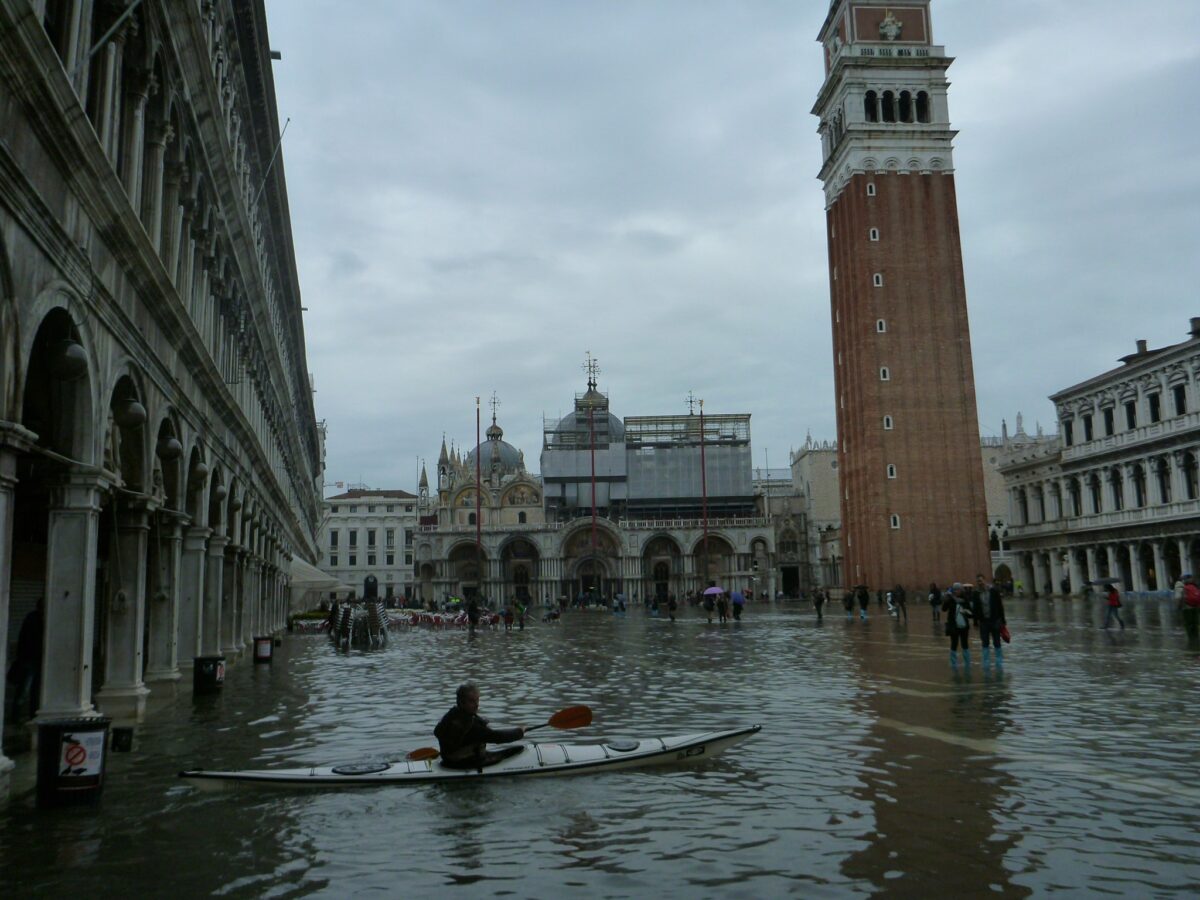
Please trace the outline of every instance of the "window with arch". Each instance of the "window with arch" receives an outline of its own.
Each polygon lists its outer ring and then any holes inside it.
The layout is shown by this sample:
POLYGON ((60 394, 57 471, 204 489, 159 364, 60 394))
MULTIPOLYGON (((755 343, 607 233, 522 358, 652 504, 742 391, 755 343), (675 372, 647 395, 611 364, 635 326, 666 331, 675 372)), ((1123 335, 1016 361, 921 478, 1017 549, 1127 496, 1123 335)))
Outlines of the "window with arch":
POLYGON ((880 368, 880 381, 890 381, 890 372, 889 368, 885 366, 880 368))
POLYGON ((873 276, 873 285, 878 288, 883 286, 884 282, 882 273, 875 273, 873 276))
POLYGON ((1188 500, 1195 500, 1200 492, 1200 486, 1197 482, 1197 460, 1193 453, 1189 452, 1184 455, 1182 466, 1184 475, 1184 486, 1188 500))
POLYGON ((930 110, 930 102, 928 93, 924 91, 919 91, 916 97, 916 114, 918 122, 923 123, 930 123, 931 119, 930 110))
POLYGON ((883 418, 883 426, 884 430, 893 430, 894 426, 894 421, 892 415, 884 415, 883 418))
POLYGON ((1174 415, 1184 415, 1187 411, 1186 388, 1186 384, 1176 384, 1171 388, 1174 406, 1174 415))
POLYGON ((890 517, 890 528, 894 530, 900 529, 901 525, 901 521, 900 516, 896 514, 892 514, 890 517))
POLYGON ((1110 477, 1112 489, 1112 494, 1113 506, 1116 511, 1121 511, 1124 507, 1124 478, 1119 468, 1115 467, 1110 470, 1110 477))
POLYGON ((1147 505, 1147 483, 1144 468, 1139 464, 1134 466, 1131 477, 1134 489, 1134 505, 1139 508, 1147 505))
POLYGON ((476 513, 473 512, 468 514, 468 524, 472 525, 476 524, 476 513))
POLYGON ((907 91, 900 92, 899 113, 899 117, 902 122, 911 123, 914 121, 914 117, 913 100, 911 92, 907 91))
POLYGON ((895 464, 887 464, 887 479, 895 479, 897 476, 897 470, 895 464))
POLYGON ((1069 481, 1068 490, 1071 514, 1076 517, 1082 515, 1082 493, 1079 479, 1073 478, 1069 481))
POLYGON ((518 524, 527 524, 527 514, 523 511, 518 513, 518 524))
POLYGON ((1103 511, 1103 496, 1101 482, 1098 474, 1093 474, 1089 483, 1089 492, 1091 496, 1092 510, 1095 514, 1103 511))
POLYGON ((876 319, 876 329, 877 333, 887 333, 887 322, 883 319, 876 319))
POLYGON ((873 123, 878 121, 878 96, 875 91, 867 91, 864 97, 864 113, 866 121, 873 123))
POLYGON ((1159 458, 1154 465, 1155 476, 1158 484, 1159 494, 1159 502, 1165 504, 1171 502, 1171 490, 1170 471, 1166 458, 1159 458))
POLYGON ((878 228, 873 227, 869 229, 869 240, 872 242, 878 242, 880 239, 880 233, 878 228))
POLYGON ((893 123, 896 121, 896 105, 894 92, 889 91, 885 91, 882 96, 882 122, 893 123))
POLYGON ((868 182, 866 188, 866 192, 867 196, 872 197, 876 196, 876 186, 874 182, 868 182))

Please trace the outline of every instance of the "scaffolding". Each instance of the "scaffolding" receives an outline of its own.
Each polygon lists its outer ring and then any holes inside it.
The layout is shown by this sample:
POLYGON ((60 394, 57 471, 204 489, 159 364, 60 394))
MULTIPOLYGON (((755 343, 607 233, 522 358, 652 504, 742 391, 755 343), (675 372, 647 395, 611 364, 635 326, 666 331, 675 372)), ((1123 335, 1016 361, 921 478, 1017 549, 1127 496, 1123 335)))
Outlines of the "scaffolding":
MULTIPOLYGON (((700 446, 700 415, 690 414, 686 415, 628 417, 624 420, 626 445, 631 450, 649 447, 700 446)), ((704 433, 703 440, 706 445, 736 446, 750 443, 750 414, 718 414, 703 416, 704 433)))

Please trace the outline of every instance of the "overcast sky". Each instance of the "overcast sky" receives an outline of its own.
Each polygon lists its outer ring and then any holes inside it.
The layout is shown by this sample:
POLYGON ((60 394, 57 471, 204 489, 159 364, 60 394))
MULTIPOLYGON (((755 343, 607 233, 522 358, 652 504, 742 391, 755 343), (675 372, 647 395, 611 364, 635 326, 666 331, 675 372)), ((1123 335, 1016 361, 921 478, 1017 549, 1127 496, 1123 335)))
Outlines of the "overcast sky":
MULTIPOLYGON (((415 490, 419 457, 433 470, 443 434, 465 448, 473 444, 475 397, 498 394, 504 433, 537 472, 544 416, 564 415, 586 383, 581 366, 589 349, 600 362, 599 384, 618 416, 686 413, 689 390, 713 413, 751 412, 755 465, 786 466, 790 448, 836 436, 827 263, 817 121, 809 113, 824 77, 817 33, 829 8, 826 0, 325 0, 268 0, 280 116, 291 119, 283 147, 318 418, 329 422, 327 480, 415 490)), ((1054 426, 1049 394, 1111 368, 1144 337, 1153 348, 1185 339, 1189 316, 1200 316, 1200 100, 1200 7, 1192 0, 934 0, 934 39, 957 59, 950 72, 958 192, 981 433, 998 436, 1003 418, 1054 426)))

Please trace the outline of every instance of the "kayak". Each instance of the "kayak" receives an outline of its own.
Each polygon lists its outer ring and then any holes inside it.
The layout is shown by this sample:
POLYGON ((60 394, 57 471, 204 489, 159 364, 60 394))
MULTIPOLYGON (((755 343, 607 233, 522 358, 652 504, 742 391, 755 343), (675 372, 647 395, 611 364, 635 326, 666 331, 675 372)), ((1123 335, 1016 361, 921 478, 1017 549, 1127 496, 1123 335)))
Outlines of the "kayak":
POLYGON ((580 744, 522 742, 513 746, 518 752, 482 769, 455 769, 446 767, 438 760, 383 760, 322 767, 229 771, 192 770, 179 772, 179 776, 200 789, 225 790, 248 787, 305 788, 362 787, 529 776, 570 775, 669 764, 686 764, 704 761, 760 731, 760 725, 743 728, 670 737, 580 744))

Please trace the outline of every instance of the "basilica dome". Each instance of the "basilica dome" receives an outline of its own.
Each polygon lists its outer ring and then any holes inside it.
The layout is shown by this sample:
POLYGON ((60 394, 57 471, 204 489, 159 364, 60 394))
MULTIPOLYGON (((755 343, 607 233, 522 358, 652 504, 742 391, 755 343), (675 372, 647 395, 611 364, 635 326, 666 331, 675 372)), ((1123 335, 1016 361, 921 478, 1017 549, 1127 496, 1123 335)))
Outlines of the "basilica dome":
MULTIPOLYGON (((576 445, 582 443, 587 444, 589 440, 589 424, 586 410, 576 410, 566 415, 560 420, 551 437, 551 443, 571 444, 576 445)), ((606 433, 608 442, 624 442, 624 427, 620 418, 606 410, 597 410, 593 415, 593 427, 598 437, 602 437, 606 433), (607 423, 607 433, 605 429, 605 416, 607 423)))
POLYGON ((466 464, 469 470, 473 471, 476 465, 476 455, 481 453, 479 466, 485 470, 490 469, 493 463, 497 462, 504 468, 510 470, 524 470, 523 454, 519 450, 503 440, 503 430, 494 422, 487 430, 486 440, 475 449, 469 452, 466 458, 466 464))

